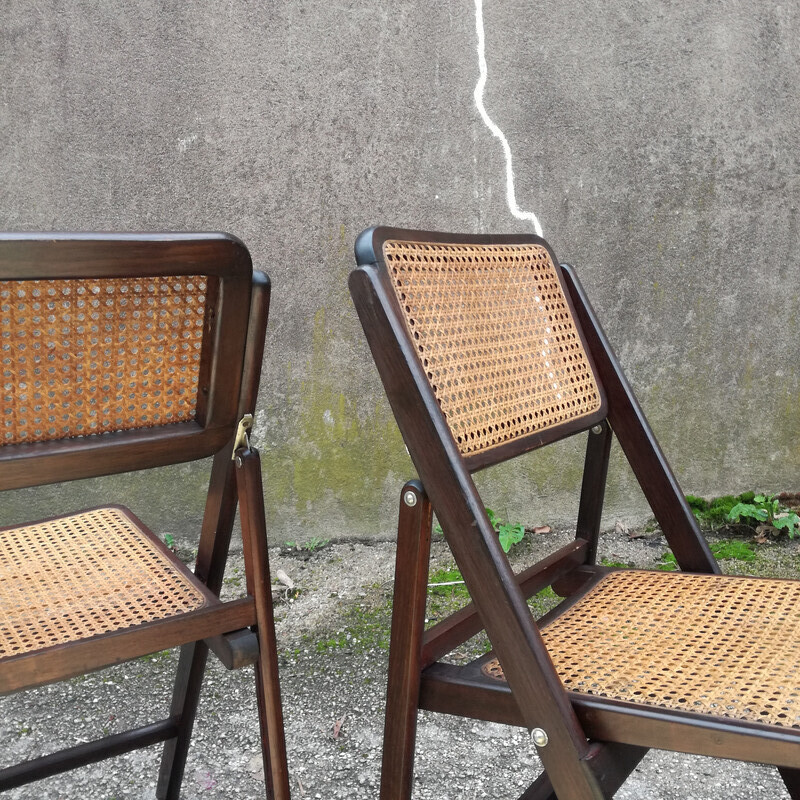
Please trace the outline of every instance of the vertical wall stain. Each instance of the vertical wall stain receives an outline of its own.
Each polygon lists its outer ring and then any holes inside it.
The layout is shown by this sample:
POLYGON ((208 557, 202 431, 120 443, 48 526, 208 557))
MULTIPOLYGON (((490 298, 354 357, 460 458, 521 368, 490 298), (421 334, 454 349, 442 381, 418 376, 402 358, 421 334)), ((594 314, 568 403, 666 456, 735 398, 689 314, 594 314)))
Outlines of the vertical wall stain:
POLYGON ((266 488, 268 507, 290 509, 300 523, 319 525, 320 518, 330 522, 338 535, 365 532, 342 529, 342 523, 378 532, 377 528, 385 522, 379 517, 386 483, 398 487, 413 473, 402 439, 388 405, 381 399, 365 413, 363 397, 353 397, 343 391, 342 370, 337 367, 331 353, 333 332, 327 323, 325 309, 321 308, 314 315, 310 358, 299 380, 289 368, 287 396, 297 412, 276 466, 266 488))

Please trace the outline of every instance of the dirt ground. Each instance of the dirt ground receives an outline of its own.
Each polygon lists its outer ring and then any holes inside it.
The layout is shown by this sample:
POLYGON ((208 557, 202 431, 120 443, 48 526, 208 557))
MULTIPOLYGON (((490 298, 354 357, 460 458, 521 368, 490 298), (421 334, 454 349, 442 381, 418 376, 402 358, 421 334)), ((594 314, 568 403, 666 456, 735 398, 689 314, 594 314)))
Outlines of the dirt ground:
MULTIPOLYGON (((276 618, 292 790, 294 798, 377 798, 394 556, 393 542, 371 544, 340 542, 309 551, 272 548, 270 554, 273 577, 280 569, 294 584, 294 590, 276 586, 276 618)), ((150 708, 166 714, 174 655, 165 652, 77 680, 1 699, 0 736, 6 764, 143 722, 150 708)), ((420 716, 414 799, 516 798, 539 771, 538 760, 525 731, 423 712, 420 716)), ((184 798, 259 798, 263 792, 251 671, 229 673, 214 660, 208 674, 184 787, 184 798)), ((788 798, 774 769, 651 751, 617 796, 623 799, 788 798)), ((8 798, 111 800, 153 798, 160 748, 155 747, 8 792, 8 798)), ((611 562, 652 568, 661 562, 666 546, 660 532, 626 531, 621 527, 604 535, 600 557, 611 562)), ((798 576, 800 569, 798 543, 761 544, 754 562, 722 562, 725 571, 798 576)), ((570 539, 572 532, 558 531, 530 537, 513 559, 519 567, 570 539)), ((226 592, 237 593, 241 588, 242 566, 235 556, 226 576, 226 592)), ((434 544, 433 569, 453 565, 443 542, 434 544)))

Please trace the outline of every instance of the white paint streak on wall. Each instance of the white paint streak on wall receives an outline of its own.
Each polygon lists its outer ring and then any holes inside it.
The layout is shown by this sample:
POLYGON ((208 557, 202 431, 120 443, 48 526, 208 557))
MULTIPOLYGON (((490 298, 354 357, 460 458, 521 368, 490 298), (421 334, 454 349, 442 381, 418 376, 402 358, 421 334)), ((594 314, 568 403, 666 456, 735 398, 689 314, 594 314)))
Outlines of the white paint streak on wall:
POLYGON ((483 0, 475 0, 476 18, 476 26, 478 42, 478 55, 480 75, 474 91, 474 98, 476 106, 484 122, 494 136, 500 140, 505 155, 506 165, 506 188, 507 204, 512 215, 517 219, 530 221, 533 225, 537 235, 542 236, 542 228, 536 215, 531 212, 522 211, 518 206, 515 195, 511 148, 503 132, 490 118, 484 106, 483 96, 488 74, 488 70, 485 53, 485 37, 483 17, 483 0))

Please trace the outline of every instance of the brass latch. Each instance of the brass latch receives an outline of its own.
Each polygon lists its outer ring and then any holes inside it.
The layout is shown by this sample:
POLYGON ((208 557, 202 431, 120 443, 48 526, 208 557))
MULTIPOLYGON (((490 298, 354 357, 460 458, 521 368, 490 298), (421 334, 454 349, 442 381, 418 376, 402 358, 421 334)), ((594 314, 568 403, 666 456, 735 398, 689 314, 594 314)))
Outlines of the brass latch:
POLYGON ((253 421, 253 414, 245 414, 239 422, 236 433, 233 447, 232 460, 235 460, 236 451, 243 446, 249 448, 249 441, 248 432, 252 429, 253 421))

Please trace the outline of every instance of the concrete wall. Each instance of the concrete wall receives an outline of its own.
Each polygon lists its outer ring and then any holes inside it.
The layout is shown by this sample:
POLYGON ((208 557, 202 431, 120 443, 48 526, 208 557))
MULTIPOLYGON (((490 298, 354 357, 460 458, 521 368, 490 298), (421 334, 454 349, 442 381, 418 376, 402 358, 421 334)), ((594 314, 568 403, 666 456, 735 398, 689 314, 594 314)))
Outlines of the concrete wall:
MULTIPOLYGON (((367 2, 95 2, 68 0, 16 3, 4 10, 0 48, 0 227, 9 229, 228 230, 243 238, 275 286, 257 437, 266 457, 268 514, 274 541, 312 537, 391 535, 399 487, 411 469, 374 371, 346 290, 354 236, 374 222, 465 231, 530 231, 508 212, 503 151, 476 111, 472 93, 479 74, 474 0, 367 2)), ((557 254, 576 265, 685 490, 705 494, 754 488, 797 489, 800 475, 800 350, 798 240, 800 18, 793 4, 760 0, 590 3, 571 0, 488 0, 484 9, 488 71, 485 105, 513 148, 517 203, 538 215, 557 254)), ((152 523, 179 530, 199 517, 204 478, 199 471, 180 467, 154 479, 146 475, 1 496, 4 521, 47 512, 57 498, 78 508, 118 492, 152 523)), ((563 521, 574 513, 574 486, 582 443, 568 443, 479 478, 497 511, 531 523, 563 521)), ((608 518, 641 519, 644 502, 617 455, 609 489, 608 518)))

